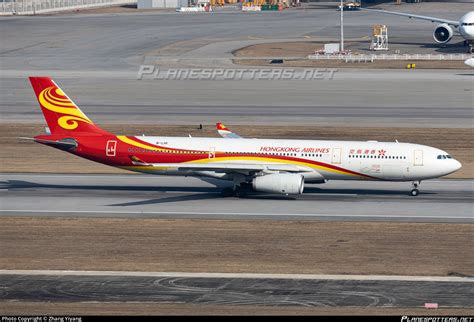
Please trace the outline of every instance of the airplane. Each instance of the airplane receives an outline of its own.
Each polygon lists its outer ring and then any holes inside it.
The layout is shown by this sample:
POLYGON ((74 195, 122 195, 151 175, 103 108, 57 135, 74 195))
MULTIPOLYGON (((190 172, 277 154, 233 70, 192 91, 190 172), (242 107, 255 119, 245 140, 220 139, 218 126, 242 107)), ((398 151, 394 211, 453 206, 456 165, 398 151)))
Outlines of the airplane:
POLYGON ((472 58, 470 58, 465 61, 465 64, 471 67, 474 67, 474 57, 472 58))
POLYGON ((410 18, 426 20, 433 22, 440 23, 435 29, 433 33, 433 37, 436 43, 441 44, 448 43, 454 35, 454 28, 457 28, 459 33, 465 39, 464 44, 470 48, 472 52, 472 45, 474 41, 474 11, 471 11, 465 14, 457 21, 449 20, 440 18, 403 13, 383 10, 363 8, 358 9, 362 10, 402 16, 410 18))
POLYGON ((418 186, 422 180, 441 177, 461 169, 461 164, 446 152, 436 148, 417 144, 392 142, 268 139, 181 137, 130 136, 112 134, 95 125, 60 88, 50 77, 29 77, 49 130, 45 134, 29 138, 38 143, 53 147, 87 159, 107 165, 131 171, 160 175, 191 176, 233 181, 233 188, 224 188, 221 196, 228 197, 232 196, 243 197, 249 192, 261 192, 273 194, 296 195, 303 193, 305 183, 323 183, 334 180, 412 181, 413 187, 409 194, 416 197, 419 193, 418 186))

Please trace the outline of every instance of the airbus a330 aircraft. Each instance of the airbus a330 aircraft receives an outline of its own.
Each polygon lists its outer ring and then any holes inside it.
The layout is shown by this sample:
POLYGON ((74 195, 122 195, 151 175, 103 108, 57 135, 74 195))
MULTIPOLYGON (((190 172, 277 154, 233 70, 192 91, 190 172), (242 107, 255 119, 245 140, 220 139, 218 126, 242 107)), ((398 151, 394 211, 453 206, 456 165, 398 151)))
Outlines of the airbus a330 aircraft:
POLYGON ((235 187, 223 189, 223 196, 241 196, 249 191, 253 191, 288 195, 303 193, 304 183, 321 183, 332 180, 413 181, 411 195, 416 196, 419 192, 417 188, 421 180, 440 177, 456 171, 461 168, 461 164, 444 151, 436 148, 416 144, 392 142, 360 141, 275 140, 263 139, 246 139, 235 135, 229 138, 160 137, 150 136, 131 136, 115 135, 97 127, 49 77, 29 77, 49 128, 48 134, 34 137, 34 141, 69 152, 75 155, 104 164, 132 171, 162 175, 208 177, 233 181, 235 187))
POLYGON ((465 14, 457 21, 449 20, 440 18, 403 13, 376 9, 360 8, 360 10, 363 10, 388 14, 403 16, 410 18, 426 20, 433 22, 440 23, 435 29, 433 33, 433 37, 436 43, 443 44, 448 43, 453 37, 456 28, 459 33, 465 40, 465 45, 469 45, 471 49, 474 41, 474 11, 471 11, 465 14))

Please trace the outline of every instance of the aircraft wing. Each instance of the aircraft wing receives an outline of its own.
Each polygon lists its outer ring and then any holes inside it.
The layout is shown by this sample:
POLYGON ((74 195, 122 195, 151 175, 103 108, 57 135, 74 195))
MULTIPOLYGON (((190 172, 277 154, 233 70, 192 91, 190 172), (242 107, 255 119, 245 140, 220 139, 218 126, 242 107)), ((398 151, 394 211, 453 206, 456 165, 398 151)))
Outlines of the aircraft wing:
POLYGON ((216 123, 216 128, 218 132, 222 137, 227 138, 237 139, 242 137, 235 133, 231 131, 222 123, 216 123))
POLYGON ((210 171, 224 173, 247 173, 264 171, 262 172, 290 172, 294 173, 311 172, 315 172, 315 170, 309 167, 305 166, 280 163, 244 163, 222 162, 196 163, 146 163, 140 160, 134 159, 132 158, 134 164, 137 165, 156 167, 158 169, 176 169, 180 171, 210 171))
POLYGON ((401 16, 417 19, 426 20, 433 22, 441 23, 445 23, 452 26, 456 27, 460 26, 458 21, 449 20, 440 18, 425 16, 411 14, 407 13, 395 12, 383 10, 373 9, 363 8, 359 8, 359 10, 362 10, 376 12, 401 16))

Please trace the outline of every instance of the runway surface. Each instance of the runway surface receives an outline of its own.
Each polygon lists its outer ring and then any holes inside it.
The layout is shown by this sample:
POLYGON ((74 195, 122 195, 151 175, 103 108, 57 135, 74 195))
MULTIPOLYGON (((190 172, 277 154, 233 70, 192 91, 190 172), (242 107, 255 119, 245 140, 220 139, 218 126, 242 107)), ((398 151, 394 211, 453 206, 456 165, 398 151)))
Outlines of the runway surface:
MULTIPOLYGON (((123 122, 163 124, 211 124, 217 122, 236 124, 250 124, 344 126, 440 127, 471 127, 474 110, 472 105, 473 81, 474 74, 467 71, 339 70, 331 80, 190 80, 136 80, 136 72, 123 73, 113 72, 102 75, 100 71, 78 72, 40 72, 53 77, 90 118, 99 124, 105 122, 123 122)), ((43 118, 27 78, 28 75, 39 75, 33 71, 23 72, 5 72, 1 79, 0 96, 1 122, 41 122, 43 118)))
POLYGON ((457 222, 474 223, 473 180, 431 180, 422 183, 420 196, 409 197, 410 183, 333 181, 323 185, 306 185, 304 195, 294 197, 260 194, 251 195, 244 199, 220 197, 220 190, 228 183, 215 181, 211 183, 194 178, 167 177, 140 175, 48 175, 2 174, 0 178, 0 196, 1 214, 5 216, 54 216, 164 218, 247 218, 266 218, 282 220, 294 219, 317 220, 399 221, 416 222, 457 222))
POLYGON ((443 308, 457 307, 470 308, 474 307, 474 301, 472 297, 472 282, 433 281, 375 280, 325 279, 291 279, 257 278, 187 277, 176 274, 157 276, 146 276, 106 275, 74 275, 61 273, 45 275, 10 275, 5 271, 0 276, 0 300, 29 301, 79 302, 97 301, 102 302, 140 302, 193 304, 206 305, 247 305, 270 306, 339 307, 353 306, 362 307, 422 307, 426 303, 436 303, 443 308))

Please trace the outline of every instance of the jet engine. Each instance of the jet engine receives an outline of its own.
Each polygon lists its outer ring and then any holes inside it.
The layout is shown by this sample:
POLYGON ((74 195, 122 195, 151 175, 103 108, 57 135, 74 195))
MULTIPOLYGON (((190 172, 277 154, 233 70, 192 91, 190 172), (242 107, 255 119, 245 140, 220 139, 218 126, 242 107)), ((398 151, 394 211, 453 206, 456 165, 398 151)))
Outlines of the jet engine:
POLYGON ((252 182, 252 186, 253 190, 261 192, 274 193, 289 195, 290 194, 302 194, 304 187, 304 178, 301 174, 283 173, 277 173, 275 174, 270 174, 254 178, 252 182))
POLYGON ((452 38, 454 34, 452 27, 451 27, 447 24, 439 24, 434 31, 433 36, 434 40, 438 43, 443 44, 449 42, 452 38))

